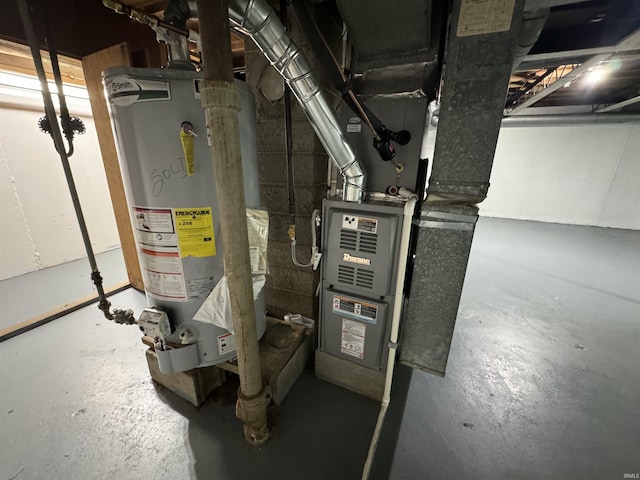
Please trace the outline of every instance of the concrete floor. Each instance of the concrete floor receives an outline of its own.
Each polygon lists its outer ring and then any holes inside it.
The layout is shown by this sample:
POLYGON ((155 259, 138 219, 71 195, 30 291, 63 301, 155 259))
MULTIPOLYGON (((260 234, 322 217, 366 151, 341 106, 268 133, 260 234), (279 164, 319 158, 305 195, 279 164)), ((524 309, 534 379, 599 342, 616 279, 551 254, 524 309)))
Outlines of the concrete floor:
MULTIPOLYGON (((25 274, 18 277, 0 281, 0 304, 3 308, 0 318, 0 329, 5 328, 51 311, 90 295, 96 292, 91 280, 91 268, 87 259, 83 258, 77 260, 25 274), (35 295, 31 295, 32 292, 39 292, 35 295), (64 278, 63 282, 58 280, 64 278), (28 302, 23 301, 28 298, 28 302)), ((104 281, 104 287, 108 288, 128 280, 126 269, 121 248, 117 248, 96 255, 96 260, 104 281)))
MULTIPOLYGON (((372 479, 619 479, 626 473, 640 473, 640 232, 489 219, 480 219, 445 379, 399 367, 393 397, 372 479)), ((303 374, 279 410, 274 438, 260 450, 244 445, 230 394, 220 393, 199 410, 149 382, 137 329, 108 324, 92 306, 0 344, 0 479, 248 479, 358 479, 379 408, 375 403, 303 374)), ((115 305, 139 310, 145 305, 143 296, 132 290, 111 297, 115 305)))

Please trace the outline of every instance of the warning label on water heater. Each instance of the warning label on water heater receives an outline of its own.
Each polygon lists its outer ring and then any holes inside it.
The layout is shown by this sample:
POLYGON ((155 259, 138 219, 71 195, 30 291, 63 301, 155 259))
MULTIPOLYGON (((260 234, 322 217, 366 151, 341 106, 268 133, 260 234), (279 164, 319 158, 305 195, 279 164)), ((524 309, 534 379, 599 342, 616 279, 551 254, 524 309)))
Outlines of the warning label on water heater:
POLYGON ((182 263, 177 252, 171 252, 152 250, 143 248, 139 250, 140 261, 143 266, 143 273, 145 281, 145 287, 148 293, 155 297, 172 301, 186 302, 187 298, 183 272, 182 263))
POLYGON ((182 258, 189 257, 207 257, 216 255, 212 210, 211 207, 193 208, 159 208, 133 207, 134 228, 138 247, 140 261, 143 271, 146 291, 154 297, 170 301, 187 302, 189 297, 200 298, 207 295, 213 287, 213 277, 185 280, 182 258))
POLYGON ((180 253, 181 258, 190 257, 202 257, 215 256, 216 252, 212 211, 210 207, 202 208, 178 208, 174 209, 177 234, 180 253))
POLYGON ((364 357, 364 348, 366 333, 366 325, 356 321, 342 318, 341 348, 341 353, 349 355, 361 359, 364 357))
POLYGON ((236 351, 235 336, 231 333, 227 333, 217 337, 218 349, 219 355, 225 355, 232 352, 236 351))
POLYGON ((133 207, 134 228, 146 291, 152 296, 160 299, 178 302, 187 302, 187 296, 183 268, 178 249, 177 236, 175 230, 172 210, 168 208, 153 208, 133 207))

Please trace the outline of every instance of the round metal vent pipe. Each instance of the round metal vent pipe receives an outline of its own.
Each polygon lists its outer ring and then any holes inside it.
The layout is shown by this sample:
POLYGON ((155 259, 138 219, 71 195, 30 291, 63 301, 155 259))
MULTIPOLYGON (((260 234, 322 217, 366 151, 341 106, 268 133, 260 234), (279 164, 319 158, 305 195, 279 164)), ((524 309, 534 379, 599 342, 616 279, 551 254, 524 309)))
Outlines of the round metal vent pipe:
POLYGON ((365 174, 352 147, 340 127, 331 107, 303 53, 286 31, 275 12, 265 0, 229 0, 229 18, 239 30, 251 37, 270 62, 283 77, 301 104, 308 117, 315 132, 334 163, 344 178, 343 201, 360 202, 364 199, 365 189, 365 174))

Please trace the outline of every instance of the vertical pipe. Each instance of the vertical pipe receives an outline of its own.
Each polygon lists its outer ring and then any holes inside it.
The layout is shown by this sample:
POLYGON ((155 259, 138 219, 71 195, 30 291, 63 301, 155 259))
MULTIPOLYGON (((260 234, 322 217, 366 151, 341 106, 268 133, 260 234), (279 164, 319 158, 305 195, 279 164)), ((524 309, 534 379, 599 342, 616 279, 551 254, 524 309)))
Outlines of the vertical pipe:
MULTIPOLYGON (((21 18, 29 44, 35 66, 41 86, 43 100, 45 108, 45 112, 51 126, 51 132, 55 147, 59 155, 65 175, 87 256, 92 271, 91 276, 99 296, 99 306, 108 320, 114 318, 110 311, 111 303, 107 300, 104 290, 87 227, 69 161, 52 99, 42 61, 28 3, 26 0, 19 0, 18 5, 21 18)), ((61 83, 57 77, 56 81, 61 99, 59 104, 63 105, 61 83)), ((51 63, 58 64, 53 55, 51 63)))
POLYGON ((399 333, 399 329, 402 312, 404 286, 409 249, 413 216, 418 197, 402 188, 400 195, 407 197, 404 209, 401 240, 399 250, 399 266, 394 293, 395 297, 393 307, 392 320, 386 369, 384 391, 379 414, 365 464, 363 469, 362 480, 368 480, 370 474, 385 418, 391 398, 391 391, 399 333))
MULTIPOLYGON (((290 221, 289 234, 291 240, 295 239, 296 209, 294 182, 293 157, 292 126, 291 91, 288 85, 285 84, 284 93, 285 127, 285 139, 286 153, 287 171, 288 193, 288 204, 290 221)), ((287 0, 280 0, 280 18, 285 30, 287 29, 287 0)))
POLYGON ((238 112, 240 108, 240 96, 234 84, 227 0, 214 1, 198 0, 197 5, 199 14, 204 78, 201 97, 205 112, 220 211, 221 238, 224 244, 225 272, 228 281, 239 368, 240 386, 235 414, 244 422, 243 432, 247 441, 256 446, 265 442, 269 436, 266 411, 266 390, 262 382, 251 275, 245 203, 238 123, 238 112))

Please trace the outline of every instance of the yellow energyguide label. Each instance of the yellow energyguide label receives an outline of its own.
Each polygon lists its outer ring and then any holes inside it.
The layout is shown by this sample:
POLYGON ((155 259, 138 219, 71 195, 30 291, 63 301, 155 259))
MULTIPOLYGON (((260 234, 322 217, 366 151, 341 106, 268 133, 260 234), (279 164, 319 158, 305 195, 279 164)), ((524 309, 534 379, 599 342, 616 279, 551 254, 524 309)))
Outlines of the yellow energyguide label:
POLYGON ((174 209, 175 222, 179 249, 181 258, 190 257, 207 257, 216 255, 215 238, 214 233, 212 211, 211 207, 204 207, 202 208, 178 208, 174 209))

